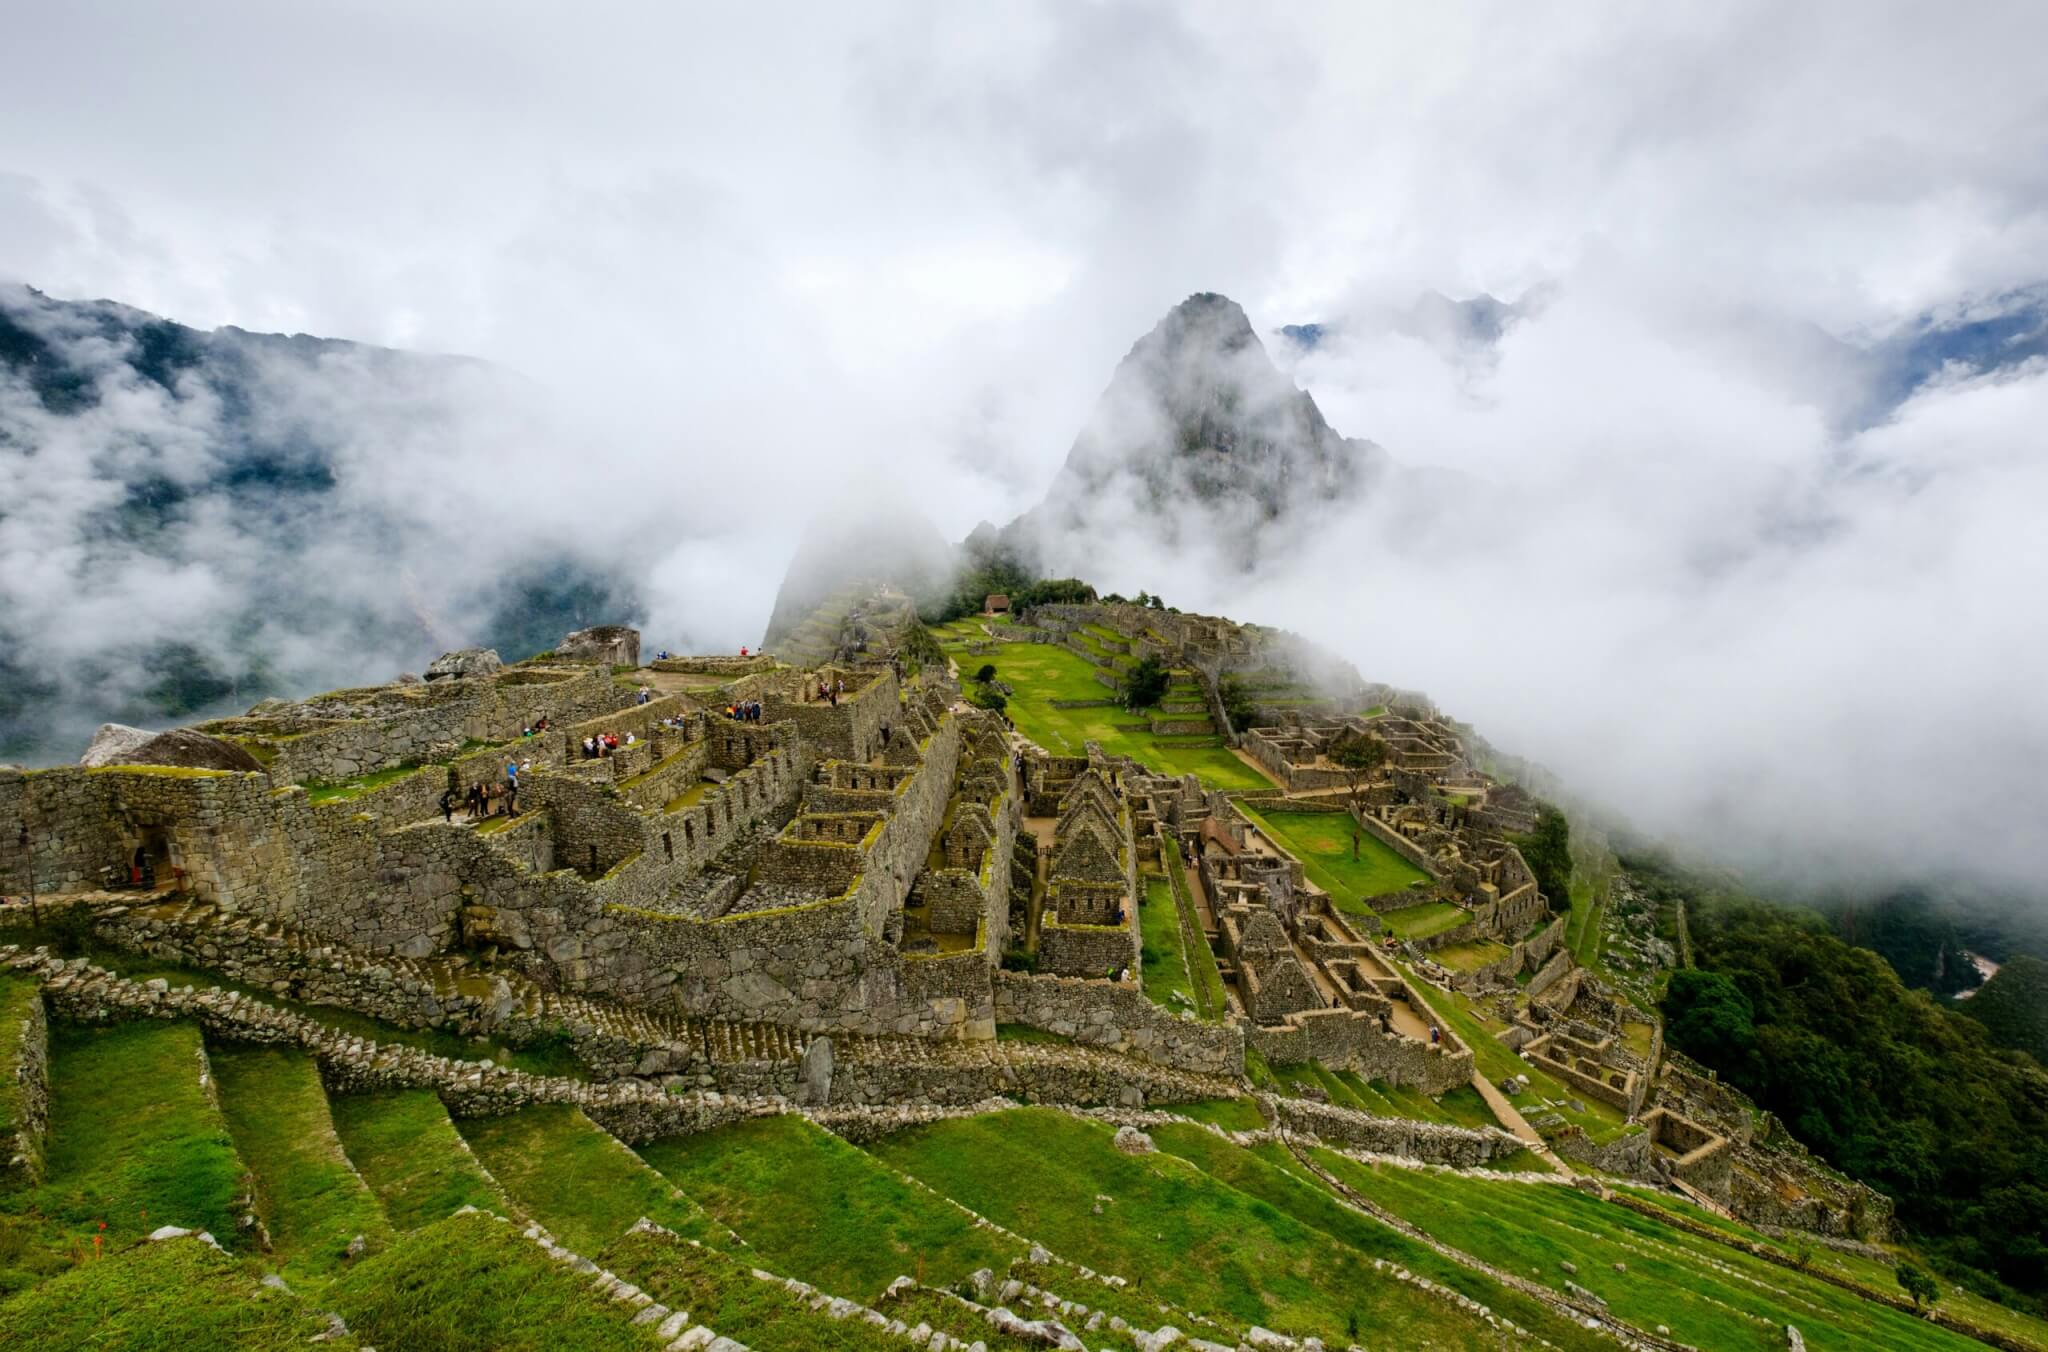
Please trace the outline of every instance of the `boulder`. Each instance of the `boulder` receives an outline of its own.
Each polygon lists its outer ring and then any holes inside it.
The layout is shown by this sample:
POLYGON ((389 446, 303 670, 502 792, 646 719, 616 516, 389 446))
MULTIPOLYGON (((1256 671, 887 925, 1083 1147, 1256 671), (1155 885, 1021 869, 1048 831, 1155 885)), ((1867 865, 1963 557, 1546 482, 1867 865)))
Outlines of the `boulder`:
POLYGON ((1146 1133, 1134 1127, 1127 1125, 1118 1128, 1113 1139, 1113 1145, 1118 1151, 1130 1155, 1140 1155, 1153 1153, 1156 1148, 1152 1138, 1146 1133))
POLYGON ((79 762, 87 766, 141 765, 260 773, 265 768, 248 750, 238 744, 191 729, 173 729, 158 734, 118 724, 103 724, 79 762))
POLYGON ((423 677, 428 682, 445 679, 468 678, 489 675, 501 669, 504 663, 494 649, 468 648, 443 654, 427 667, 423 677))
POLYGON ((822 1107, 829 1104, 834 1064, 833 1046, 829 1037, 819 1036, 813 1038, 803 1051, 800 1066, 803 1094, 801 1101, 812 1107, 822 1107))
POLYGON ((614 666, 640 666, 640 635, 637 629, 619 625, 602 625, 573 632, 565 636, 554 650, 556 658, 567 661, 602 663, 614 666))

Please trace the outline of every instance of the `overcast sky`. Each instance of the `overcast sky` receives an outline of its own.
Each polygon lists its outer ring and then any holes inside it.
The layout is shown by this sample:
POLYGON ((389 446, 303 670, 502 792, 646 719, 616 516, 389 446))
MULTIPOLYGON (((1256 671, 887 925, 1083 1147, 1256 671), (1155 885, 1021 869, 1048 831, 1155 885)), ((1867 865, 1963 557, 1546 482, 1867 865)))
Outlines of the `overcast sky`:
POLYGON ((1935 381, 1872 428, 1845 427, 1844 348, 1875 344, 1925 315, 1974 314, 2048 281, 2048 5, 1413 5, 677 6, 0 4, 0 273, 64 297, 111 297, 194 325, 296 331, 489 358, 529 377, 556 408, 561 463, 525 459, 501 491, 519 500, 581 496, 673 533, 648 575, 657 628, 754 641, 803 521, 866 492, 907 494, 952 538, 1035 503, 1121 354, 1175 302, 1197 289, 1235 296, 1262 330, 1313 319, 1346 326, 1306 357, 1275 348, 1341 431, 1379 441, 1397 462, 1460 469, 1480 482, 1467 527, 1418 544, 1366 513, 1310 572, 1250 584, 1121 559, 1103 583, 1285 622, 1341 646, 1371 677, 1429 689, 1452 711, 1665 830, 1778 832, 1791 850, 1953 868, 2039 878, 2048 795, 2043 789, 2048 379, 2039 364, 1935 381), (1491 351, 1452 351, 1394 332, 1388 320, 1425 290, 1545 299, 1491 351))

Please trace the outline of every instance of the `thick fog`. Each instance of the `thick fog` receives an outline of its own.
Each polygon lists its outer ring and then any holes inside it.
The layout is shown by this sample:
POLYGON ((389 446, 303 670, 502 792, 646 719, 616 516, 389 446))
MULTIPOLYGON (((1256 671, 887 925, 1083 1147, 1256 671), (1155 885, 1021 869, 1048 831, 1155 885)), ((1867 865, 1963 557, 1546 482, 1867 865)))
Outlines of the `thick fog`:
MULTIPOLYGON (((323 385, 300 402, 350 448, 349 502, 400 503, 405 541, 369 550, 328 517, 302 523, 307 558, 340 592, 390 598, 423 569, 491 570, 531 548, 574 550, 628 573, 647 603, 652 646, 754 643, 806 522, 878 495, 901 497, 955 538, 1038 503, 1123 352, 1189 292, 1232 295, 1340 434, 1373 440, 1409 474, 1262 575, 1140 549, 1099 551, 1098 584, 1293 627, 1345 651, 1369 677, 1431 691, 1448 710, 1655 831, 1774 849, 1823 869, 1964 873, 2035 886, 2048 852, 2046 626, 2048 361, 2039 355, 2048 269, 2048 11, 2036 5, 1529 6, 863 5, 803 14, 463 5, 33 7, 4 0, 0 92, 0 276, 64 298, 108 297, 196 326, 308 333, 484 360, 492 376, 451 365, 451 389, 359 402, 323 385), (1499 324, 1463 325, 1429 295, 1522 302, 1499 324), (1274 336, 1302 322, 1326 326, 1312 347, 1274 336)), ((130 431, 74 424, 5 469, 3 622, 90 651, 143 622, 203 626, 268 572, 231 520, 190 538, 205 568, 79 560, 98 457, 127 435, 173 447, 204 412, 145 394, 109 409, 130 431)), ((419 659, 345 633, 299 635, 306 669, 380 675, 419 659)), ((422 633, 454 634, 470 614, 454 600, 422 633)))

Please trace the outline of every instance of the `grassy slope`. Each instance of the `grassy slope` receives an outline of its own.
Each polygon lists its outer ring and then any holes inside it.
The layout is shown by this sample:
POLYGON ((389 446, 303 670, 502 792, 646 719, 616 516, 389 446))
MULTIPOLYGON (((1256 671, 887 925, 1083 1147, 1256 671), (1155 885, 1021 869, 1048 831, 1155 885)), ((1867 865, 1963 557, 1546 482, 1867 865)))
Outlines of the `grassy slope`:
POLYGON ((144 1021, 97 1029, 57 1026, 52 1029, 50 1130, 46 1182, 0 1193, 0 1288, 14 1289, 92 1255, 92 1236, 101 1233, 108 1250, 125 1247, 165 1224, 211 1231, 225 1244, 237 1238, 235 1206, 243 1172, 223 1119, 200 1081, 202 1046, 197 1026, 144 1021))
POLYGON ((209 1051, 218 1081, 221 1103, 238 1153, 256 1175, 260 1210, 270 1234, 274 1258, 288 1281, 329 1277, 345 1266, 345 1250, 353 1237, 362 1234, 372 1252, 388 1245, 392 1232, 373 1194, 351 1167, 334 1129, 317 1067, 310 1057, 293 1049, 216 1047, 209 1051))
POLYGON ((1515 1293, 1482 1274, 1474 1273, 1343 1203, 1281 1146, 1269 1143, 1249 1150, 1234 1147, 1197 1128, 1166 1127, 1153 1134, 1159 1148, 1189 1161, 1211 1176, 1274 1207, 1366 1257, 1396 1263, 1490 1306, 1494 1311, 1565 1347, 1587 1342, 1583 1333, 1533 1300, 1515 1293))
POLYGON ((1049 644, 1004 644, 989 656, 966 653, 963 642, 937 630, 950 655, 969 673, 985 662, 997 666, 998 679, 1016 689, 1006 709, 1019 730, 1054 754, 1079 755, 1088 741, 1098 741, 1108 754, 1130 756, 1165 774, 1197 773, 1209 787, 1234 790, 1272 789, 1269 779, 1215 741, 1159 740, 1144 732, 1119 726, 1135 721, 1118 706, 1055 710, 1050 701, 1113 699, 1115 692, 1095 679, 1097 668, 1069 649, 1049 644))
POLYGON ((809 1309, 803 1300, 777 1283, 759 1280, 750 1274, 751 1257, 741 1263, 716 1251, 658 1232, 640 1231, 626 1235, 597 1258, 604 1267, 634 1282, 662 1303, 689 1311, 692 1320, 762 1352, 906 1352, 904 1340, 857 1319, 835 1320, 809 1309))
MULTIPOLYGON (((262 1286, 255 1267, 192 1238, 140 1244, 63 1275, 0 1306, 0 1346, 19 1348, 91 1348, 101 1352, 168 1352, 172 1349, 235 1349, 239 1352, 281 1352, 308 1347, 308 1339, 326 1329, 326 1321, 293 1294, 262 1286)), ((355 1338, 344 1337, 318 1345, 339 1350, 358 1346, 355 1338)))
POLYGON ((513 1226, 478 1212, 450 1218, 405 1237, 385 1252, 364 1261, 330 1287, 324 1296, 362 1342, 386 1349, 432 1349, 436 1352, 597 1352, 660 1345, 648 1326, 630 1327, 631 1307, 600 1296, 587 1277, 550 1258, 513 1226))
POLYGON ((1715 1349, 1782 1349, 1786 1324, 1799 1326, 1810 1347, 1969 1348, 1972 1342, 1835 1288, 1560 1186, 1500 1183, 1391 1166, 1369 1166, 1320 1151, 1320 1162, 1356 1190, 1468 1252, 1561 1290, 1570 1279, 1608 1301, 1613 1312, 1645 1329, 1666 1324, 1680 1340, 1715 1349), (1562 1271, 1564 1261, 1576 1265, 1576 1276, 1562 1271))
POLYGON ((665 1139, 640 1148, 643 1157, 702 1203, 711 1214, 742 1236, 768 1267, 852 1299, 871 1303, 894 1278, 907 1274, 933 1285, 949 1285, 984 1265, 1000 1268, 1023 1251, 1019 1246, 973 1224, 964 1213, 880 1167, 867 1154, 796 1116, 759 1119, 711 1133, 665 1139))
POLYGON ((533 1105, 511 1115, 460 1121, 458 1129, 509 1197, 569 1248, 587 1256, 601 1251, 643 1217, 692 1238, 716 1240, 721 1235, 696 1205, 572 1105, 533 1105))
POLYGON ((1171 1155, 1125 1156, 1110 1146, 1110 1129, 1046 1109, 1023 1109, 899 1132, 870 1147, 877 1155, 1013 1229, 1042 1241, 1067 1258, 1143 1280, 1141 1293, 1232 1322, 1316 1335, 1344 1344, 1347 1316, 1355 1312, 1375 1345, 1491 1346, 1484 1323, 1376 1272, 1356 1249, 1334 1246, 1311 1227, 1171 1155), (1092 1211, 1098 1194, 1108 1198, 1099 1216, 1092 1211))
POLYGON ((513 1214, 509 1202, 463 1141, 436 1095, 430 1090, 420 1089, 377 1094, 337 1096, 330 1103, 334 1124, 347 1153, 377 1197, 394 1227, 404 1231, 422 1228, 467 1205, 505 1215, 513 1214))
POLYGON ((1426 875, 1377 839, 1361 832, 1358 859, 1352 859, 1352 820, 1347 814, 1270 811, 1242 808, 1250 818, 1298 859, 1311 880, 1331 895, 1334 905, 1347 914, 1369 918, 1373 913, 1364 904, 1364 898, 1405 889, 1413 882, 1426 880, 1426 875))
POLYGON ((1194 991, 1188 970, 1174 894, 1165 877, 1146 878, 1145 895, 1139 913, 1142 940, 1141 971, 1143 991, 1155 1004, 1172 1013, 1194 1009, 1194 991))

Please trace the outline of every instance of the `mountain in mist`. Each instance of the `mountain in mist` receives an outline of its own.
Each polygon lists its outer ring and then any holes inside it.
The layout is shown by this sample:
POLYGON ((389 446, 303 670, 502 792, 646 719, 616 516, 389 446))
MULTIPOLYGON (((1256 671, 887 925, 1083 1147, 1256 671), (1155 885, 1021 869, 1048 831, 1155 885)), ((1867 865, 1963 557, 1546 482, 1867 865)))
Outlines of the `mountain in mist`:
POLYGON ((1371 442, 1347 438, 1331 427, 1312 398, 1275 365, 1241 307, 1225 296, 1200 292, 1177 305, 1123 357, 1041 503, 1002 530, 1009 550, 1044 573, 1080 572, 1110 548, 1134 544, 1211 550, 1226 561, 1245 568, 1283 550, 1318 519, 1360 496, 1388 467, 1385 452, 1371 442))
POLYGON ((910 605, 931 600, 945 591, 956 571, 956 553, 930 521, 912 509, 878 505, 866 511, 840 513, 812 522, 780 585, 762 646, 785 661, 812 665, 851 655, 869 639, 871 630, 894 627, 910 618, 910 605))
POLYGON ((158 724, 244 706, 266 695, 388 678, 449 648, 484 643, 512 656, 540 649, 584 623, 634 618, 638 590, 616 562, 550 543, 550 514, 521 507, 489 471, 518 426, 518 383, 489 364, 307 336, 196 329, 111 301, 60 301, 23 285, 0 285, 0 759, 71 760, 101 721, 158 724))

